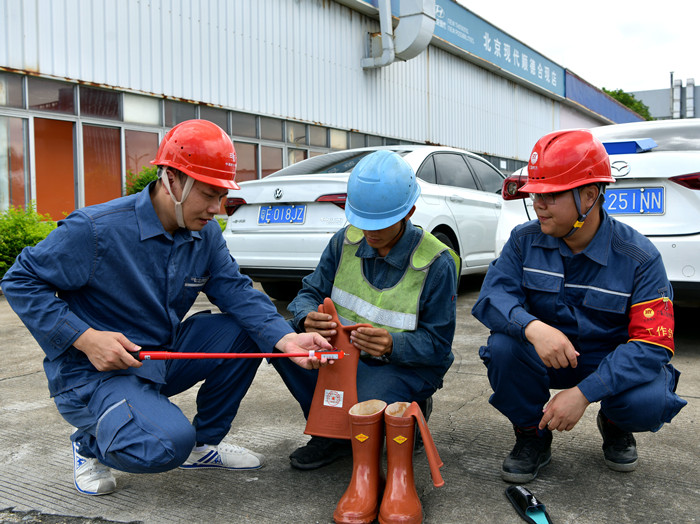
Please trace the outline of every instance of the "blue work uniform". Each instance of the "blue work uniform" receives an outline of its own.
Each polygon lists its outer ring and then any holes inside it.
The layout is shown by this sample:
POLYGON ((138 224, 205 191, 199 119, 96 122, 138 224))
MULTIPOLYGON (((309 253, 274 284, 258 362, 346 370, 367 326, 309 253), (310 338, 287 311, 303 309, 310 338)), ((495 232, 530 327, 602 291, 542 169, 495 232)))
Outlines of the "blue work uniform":
POLYGON ((180 229, 171 234, 164 230, 149 197, 153 184, 138 194, 73 211, 43 242, 23 250, 1 282, 9 303, 46 353, 44 364, 50 393, 63 417, 79 430, 72 435, 84 457, 95 457, 108 466, 128 472, 154 472, 172 469, 186 460, 195 442, 216 445, 224 438, 261 361, 257 359, 226 359, 145 361, 141 368, 99 372, 72 343, 89 328, 122 333, 131 341, 143 347, 190 352, 256 352, 259 348, 268 351, 285 335, 293 331, 264 293, 255 290, 249 278, 241 275, 224 242, 218 222, 212 221, 199 232, 180 229), (204 379, 197 397, 197 414, 192 424, 168 398, 188 389, 204 379), (183 320, 201 291, 224 313, 200 313, 183 320))
POLYGON ((490 265, 472 314, 492 331, 487 344, 479 350, 494 391, 489 401, 516 426, 527 428, 539 424, 543 408, 550 396, 549 388, 562 389, 577 386, 589 402, 601 401, 601 410, 622 429, 628 431, 655 431, 675 416, 686 403, 674 393, 680 373, 669 364, 673 349, 673 322, 672 291, 660 254, 650 241, 631 227, 615 220, 601 209, 601 224, 593 239, 582 252, 574 255, 563 240, 542 233, 538 221, 532 221, 514 228, 499 258, 490 265), (525 327, 536 318, 562 331, 580 354, 576 368, 548 369, 524 335, 525 327))
MULTIPOLYGON (((442 384, 443 378, 455 358, 451 349, 456 323, 456 264, 446 249, 430 265, 419 300, 417 326, 415 330, 391 333, 393 344, 392 353, 384 358, 378 359, 363 355, 357 367, 357 393, 359 402, 372 399, 379 399, 389 403, 400 401, 421 401, 430 397, 442 384)), ((421 240, 422 231, 407 220, 405 232, 386 257, 382 257, 363 238, 357 246, 356 256, 362 259, 362 275, 357 275, 379 290, 391 288, 399 283, 410 266, 411 256, 421 240)), ((304 332, 304 320, 310 312, 316 311, 326 297, 331 297, 335 278, 343 253, 344 240, 347 228, 343 228, 333 236, 323 253, 315 271, 303 279, 303 288, 287 308, 294 315, 290 321, 297 332, 304 332)), ((316 370, 306 370, 277 359, 273 363, 307 417, 318 374, 316 370)))

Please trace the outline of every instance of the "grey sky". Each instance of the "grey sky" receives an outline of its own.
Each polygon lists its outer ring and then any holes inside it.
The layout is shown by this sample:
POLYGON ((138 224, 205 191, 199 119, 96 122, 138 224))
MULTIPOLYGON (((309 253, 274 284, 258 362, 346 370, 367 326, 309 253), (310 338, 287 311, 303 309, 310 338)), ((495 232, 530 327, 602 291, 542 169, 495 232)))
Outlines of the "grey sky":
POLYGON ((681 0, 666 2, 647 0, 588 0, 584 2, 570 2, 550 0, 457 0, 463 5, 487 21, 599 88, 622 89, 627 92, 667 88, 670 84, 670 71, 685 84, 689 77, 700 83, 700 62, 697 37, 700 21, 700 5, 697 1, 681 0))

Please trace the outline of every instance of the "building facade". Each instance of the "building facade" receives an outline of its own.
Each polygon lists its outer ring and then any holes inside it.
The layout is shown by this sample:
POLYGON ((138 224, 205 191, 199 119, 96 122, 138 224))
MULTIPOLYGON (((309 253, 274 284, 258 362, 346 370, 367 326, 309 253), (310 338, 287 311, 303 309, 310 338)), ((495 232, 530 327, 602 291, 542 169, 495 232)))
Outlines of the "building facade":
POLYGON ((700 95, 700 86, 696 86, 693 78, 686 79, 685 86, 681 79, 674 79, 672 76, 670 86, 666 89, 649 90, 632 92, 636 99, 639 100, 647 106, 652 117, 656 120, 676 119, 687 118, 695 118, 700 115, 696 107, 696 101, 700 95))
POLYGON ((239 160, 237 181, 256 179, 302 159, 334 150, 378 144, 425 143, 460 147, 482 155, 506 173, 524 165, 533 144, 542 135, 559 128, 586 127, 642 119, 593 86, 451 0, 197 0, 92 0, 0 0, 0 210, 36 201, 37 210, 58 220, 74 209, 123 195, 128 172, 137 173, 153 159, 160 139, 173 125, 191 118, 209 119, 224 128, 234 140, 239 160), (381 62, 375 46, 386 47, 390 40, 398 53, 389 63, 368 66, 368 61, 381 62))

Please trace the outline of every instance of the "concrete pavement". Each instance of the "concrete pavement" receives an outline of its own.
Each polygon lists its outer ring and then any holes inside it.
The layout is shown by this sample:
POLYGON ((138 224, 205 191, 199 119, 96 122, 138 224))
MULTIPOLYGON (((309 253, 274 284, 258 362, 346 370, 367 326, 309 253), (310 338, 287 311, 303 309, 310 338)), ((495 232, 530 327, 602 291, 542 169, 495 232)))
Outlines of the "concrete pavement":
MULTIPOLYGON (((316 471, 302 472, 289 467, 288 454, 306 441, 302 413, 271 366, 263 362, 226 440, 265 453, 268 462, 261 470, 240 472, 176 470, 161 474, 138 475, 115 472, 119 491, 99 498, 80 495, 73 486, 68 424, 61 418, 49 397, 41 363, 44 354, 7 304, 4 296, 0 296, 0 504, 0 522, 81 522, 210 523, 214 522, 297 523, 331 523, 334 508, 350 480, 352 460, 348 458, 316 471)), ((677 310, 675 366, 682 372, 678 393, 689 402, 673 422, 654 434, 636 434, 640 459, 635 473, 611 472, 603 462, 600 437, 595 424, 597 406, 590 406, 581 422, 570 432, 555 435, 552 461, 528 487, 546 505, 554 523, 700 523, 700 344, 694 328, 699 310, 677 310)), ((463 281, 458 301, 459 319, 454 348, 456 359, 446 378, 445 385, 435 396, 434 409, 429 425, 445 467, 441 469, 446 485, 434 489, 424 453, 415 456, 415 475, 426 523, 453 524, 471 522, 508 524, 522 522, 504 496, 506 485, 499 477, 500 465, 515 439, 508 421, 488 404, 490 387, 477 352, 489 332, 469 314, 478 293, 480 278, 463 281)), ((173 399, 189 417, 194 415, 194 390, 173 399)), ((213 307, 203 298, 199 299, 193 311, 213 307)), ((286 302, 277 305, 284 315, 286 302)))

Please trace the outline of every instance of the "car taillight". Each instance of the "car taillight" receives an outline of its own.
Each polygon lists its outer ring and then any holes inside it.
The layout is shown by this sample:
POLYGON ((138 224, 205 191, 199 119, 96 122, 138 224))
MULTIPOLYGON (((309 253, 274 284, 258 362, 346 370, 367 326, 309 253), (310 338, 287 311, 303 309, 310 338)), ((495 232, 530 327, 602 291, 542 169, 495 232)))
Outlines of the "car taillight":
POLYGON ((241 198, 230 198, 229 196, 226 200, 224 207, 228 216, 231 216, 236 210, 239 206, 247 204, 245 200, 241 198))
POLYGON ((691 173, 693 174, 682 175, 670 178, 670 180, 676 183, 693 190, 700 190, 700 173, 691 173))
POLYGON ((510 176, 503 181, 502 192, 502 196, 504 200, 513 200, 528 198, 528 193, 519 192, 519 190, 527 181, 527 177, 517 176, 510 176))
POLYGON ((330 202, 336 205, 342 209, 345 209, 345 205, 347 194, 345 193, 338 194, 334 194, 324 195, 316 199, 317 202, 330 202))

